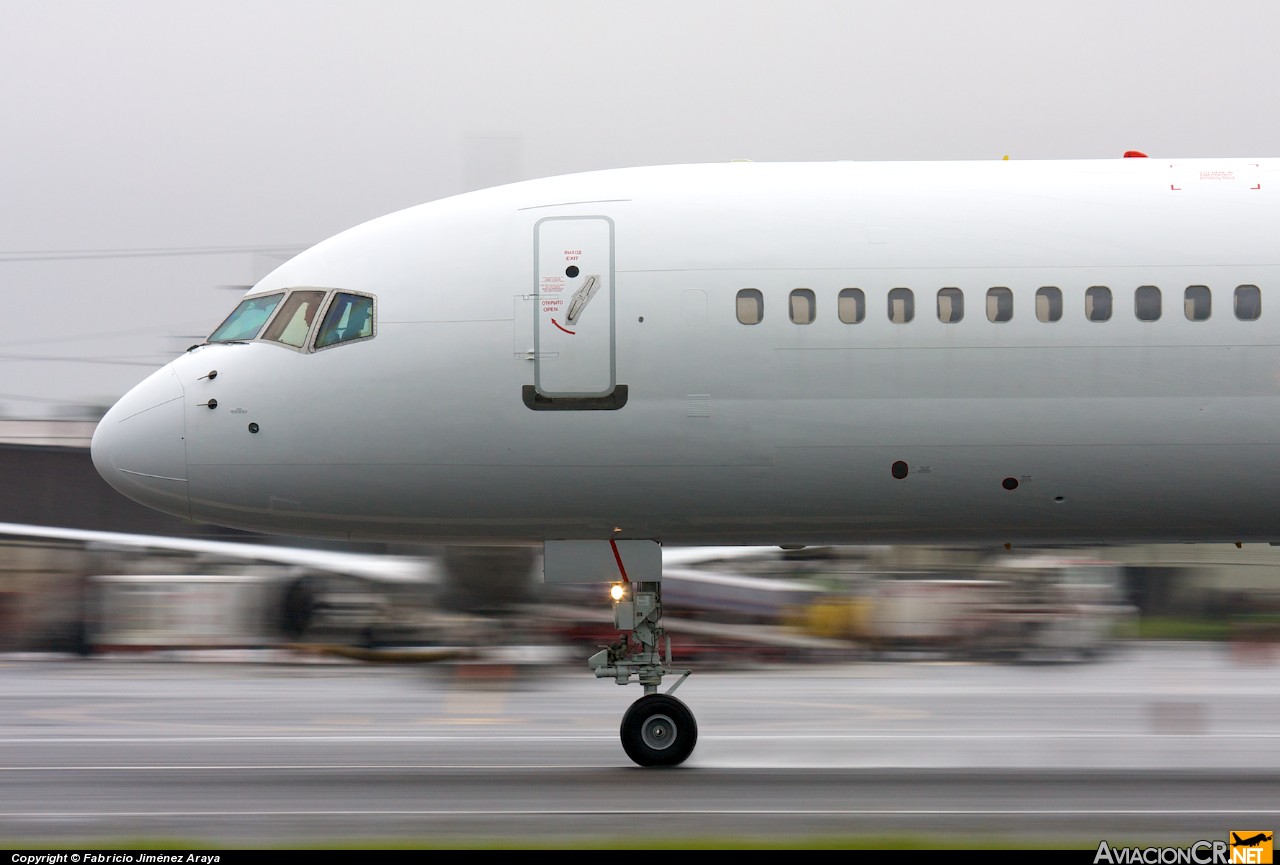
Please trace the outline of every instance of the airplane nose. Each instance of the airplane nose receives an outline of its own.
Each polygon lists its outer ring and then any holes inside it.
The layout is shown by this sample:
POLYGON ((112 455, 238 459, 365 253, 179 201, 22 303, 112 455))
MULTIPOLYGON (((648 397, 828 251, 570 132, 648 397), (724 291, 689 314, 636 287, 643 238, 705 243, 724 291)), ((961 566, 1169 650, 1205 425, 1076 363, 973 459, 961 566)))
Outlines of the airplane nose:
POLYGON ((91 441, 91 456, 98 473, 120 493, 142 504, 186 519, 190 518, 187 482, 183 388, 171 364, 154 373, 123 396, 103 417, 97 426, 91 441))

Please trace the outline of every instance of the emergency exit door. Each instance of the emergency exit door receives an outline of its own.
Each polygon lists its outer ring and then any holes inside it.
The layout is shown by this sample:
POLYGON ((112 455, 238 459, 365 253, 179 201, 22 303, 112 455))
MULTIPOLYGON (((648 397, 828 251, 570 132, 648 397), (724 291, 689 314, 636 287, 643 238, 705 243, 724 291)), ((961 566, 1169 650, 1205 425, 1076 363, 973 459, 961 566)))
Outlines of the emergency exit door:
POLYGON ((544 397, 603 397, 613 393, 616 381, 613 222, 608 217, 548 217, 535 224, 535 388, 544 397))

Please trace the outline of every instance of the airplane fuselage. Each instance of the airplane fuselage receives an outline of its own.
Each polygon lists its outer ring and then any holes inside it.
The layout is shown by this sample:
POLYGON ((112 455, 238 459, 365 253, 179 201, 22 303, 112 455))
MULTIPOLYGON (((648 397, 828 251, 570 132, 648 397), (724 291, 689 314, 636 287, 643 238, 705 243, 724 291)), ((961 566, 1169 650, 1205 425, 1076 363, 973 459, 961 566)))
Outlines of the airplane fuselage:
POLYGON ((103 419, 93 450, 100 469, 126 494, 186 518, 252 530, 356 539, 522 544, 558 538, 648 538, 671 544, 1001 543, 1279 540, 1280 430, 1279 178, 1264 160, 1123 160, 1047 163, 724 164, 599 172, 498 187, 413 208, 354 228, 285 263, 249 293, 305 289, 357 292, 374 299, 373 336, 315 349, 318 320, 302 347, 258 339, 197 346, 142 383, 103 419))

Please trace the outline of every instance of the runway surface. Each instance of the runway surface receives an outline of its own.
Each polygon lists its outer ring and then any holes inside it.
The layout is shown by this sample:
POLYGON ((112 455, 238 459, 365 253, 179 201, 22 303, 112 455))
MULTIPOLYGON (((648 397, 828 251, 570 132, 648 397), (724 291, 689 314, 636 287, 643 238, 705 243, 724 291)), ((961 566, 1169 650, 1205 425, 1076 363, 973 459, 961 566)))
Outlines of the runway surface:
POLYGON ((691 759, 674 770, 641 769, 626 759, 618 739, 619 719, 641 689, 594 678, 583 666, 373 666, 356 663, 180 662, 162 659, 5 659, 0 667, 0 844, 175 838, 213 847, 332 845, 409 839, 427 845, 660 843, 675 845, 702 837, 765 842, 819 836, 909 835, 1082 848, 1137 843, 1172 845, 1227 838, 1229 830, 1272 830, 1280 821, 1280 679, 1270 656, 1241 656, 1222 645, 1138 644, 1106 660, 1081 664, 994 665, 908 661, 697 672, 676 691, 698 717, 699 743, 691 759))

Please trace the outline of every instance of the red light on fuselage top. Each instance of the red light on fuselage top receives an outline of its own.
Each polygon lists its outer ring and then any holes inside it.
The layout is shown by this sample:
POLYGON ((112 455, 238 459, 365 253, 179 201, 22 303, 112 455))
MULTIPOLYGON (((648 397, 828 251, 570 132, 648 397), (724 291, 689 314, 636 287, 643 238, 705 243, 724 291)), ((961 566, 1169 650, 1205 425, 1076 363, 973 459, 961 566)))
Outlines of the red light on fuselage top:
POLYGON ((1147 154, 1140 151, 1133 150, 1129 150, 1124 153, 1124 158, 1148 158, 1147 154))

